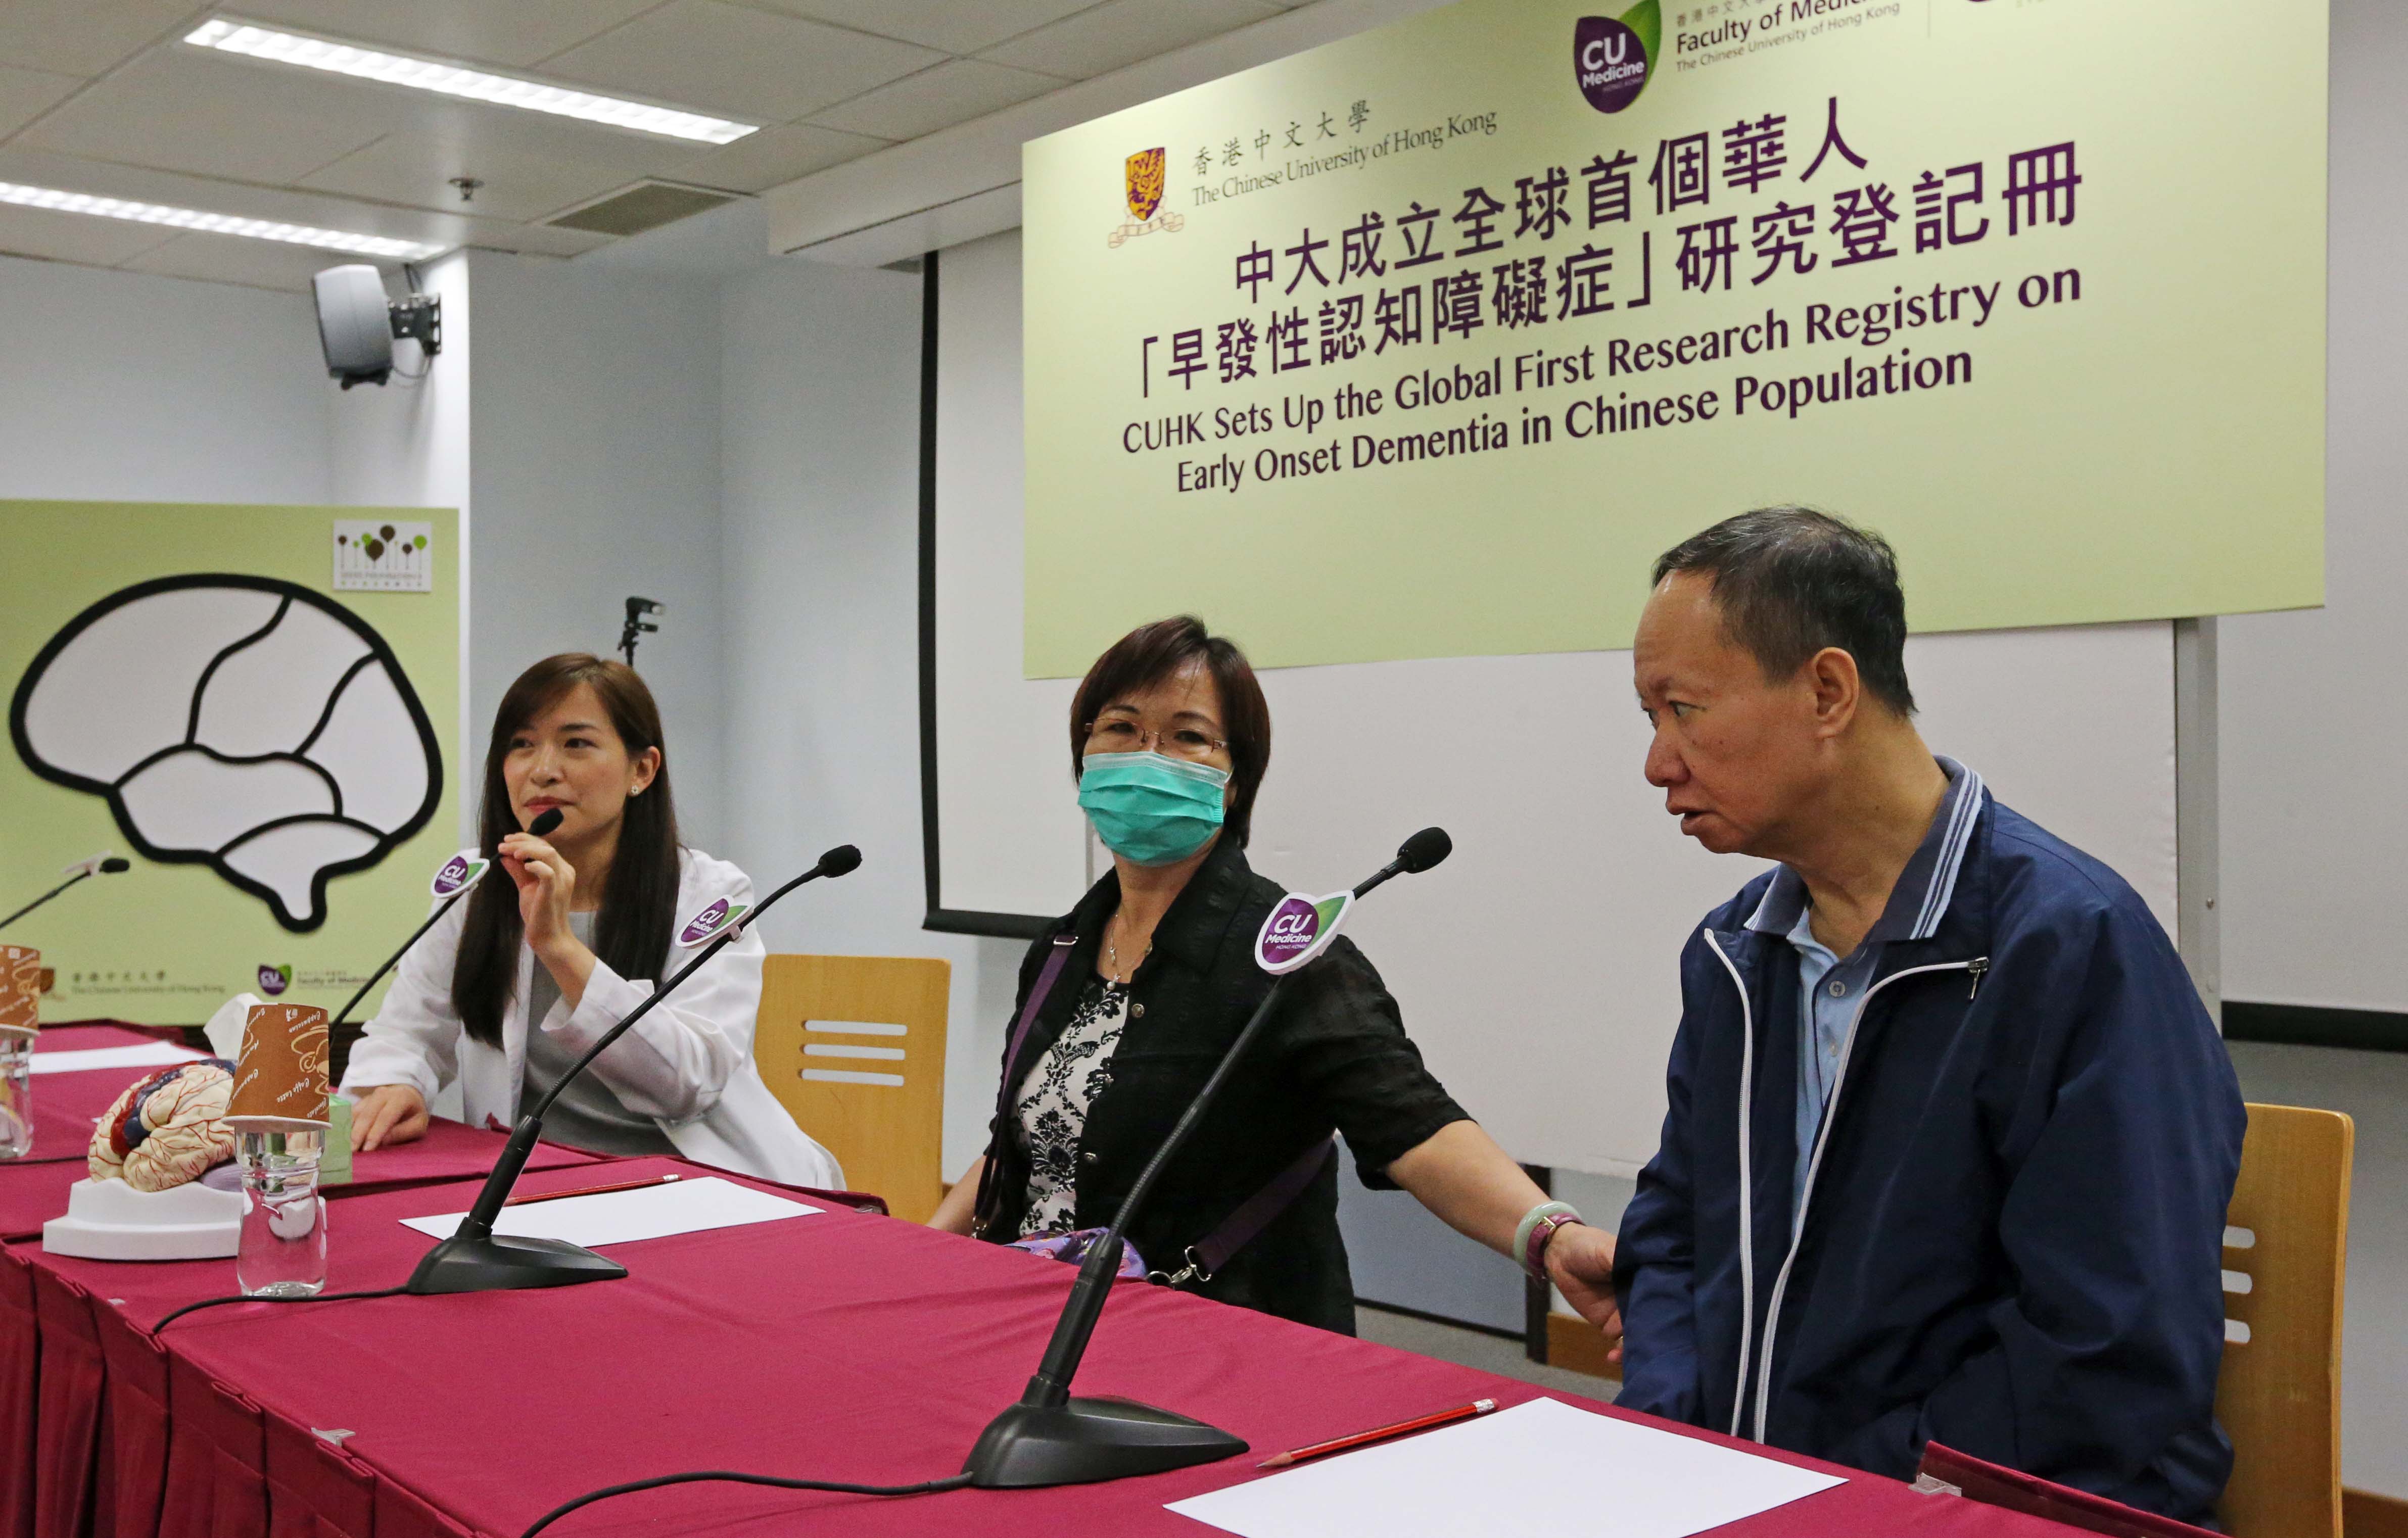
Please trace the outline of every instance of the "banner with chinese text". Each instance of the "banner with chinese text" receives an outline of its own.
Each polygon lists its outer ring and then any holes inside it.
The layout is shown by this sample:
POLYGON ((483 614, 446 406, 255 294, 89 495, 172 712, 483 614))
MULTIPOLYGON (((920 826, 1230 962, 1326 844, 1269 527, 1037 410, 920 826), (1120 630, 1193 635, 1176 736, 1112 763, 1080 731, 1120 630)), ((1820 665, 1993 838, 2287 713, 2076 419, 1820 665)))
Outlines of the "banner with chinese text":
POLYGON ((1657 552, 1724 515, 1776 501, 1804 501, 1871 524, 1899 545, 1917 630, 2054 625, 2314 605, 2322 601, 2327 11, 2319 0, 2207 0, 2174 7, 2095 0, 1469 0, 1034 141, 1024 150, 1027 674, 1073 676, 1132 623, 1193 609, 1270 665, 1625 647, 1657 552))

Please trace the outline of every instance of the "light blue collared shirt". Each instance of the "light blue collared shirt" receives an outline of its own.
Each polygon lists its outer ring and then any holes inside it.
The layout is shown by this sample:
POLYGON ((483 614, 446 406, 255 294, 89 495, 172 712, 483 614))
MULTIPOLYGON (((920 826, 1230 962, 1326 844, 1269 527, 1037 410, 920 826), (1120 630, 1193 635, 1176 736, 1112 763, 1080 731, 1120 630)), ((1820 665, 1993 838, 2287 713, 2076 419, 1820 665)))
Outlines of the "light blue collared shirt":
POLYGON ((1867 990, 1876 982, 1882 949, 1893 940, 1930 938, 1946 910, 1986 791, 1978 774, 1949 759, 1936 758, 1950 783, 1929 830, 1902 872, 1880 919, 1849 958, 1841 959, 1813 936, 1811 901, 1803 879, 1786 866, 1781 867, 1746 927, 1753 932, 1781 933, 1798 953, 1799 971, 1799 1071, 1795 1114, 1796 1159, 1792 1195, 1793 1234, 1799 1226, 1813 1149, 1848 1048, 1848 1038, 1867 990))

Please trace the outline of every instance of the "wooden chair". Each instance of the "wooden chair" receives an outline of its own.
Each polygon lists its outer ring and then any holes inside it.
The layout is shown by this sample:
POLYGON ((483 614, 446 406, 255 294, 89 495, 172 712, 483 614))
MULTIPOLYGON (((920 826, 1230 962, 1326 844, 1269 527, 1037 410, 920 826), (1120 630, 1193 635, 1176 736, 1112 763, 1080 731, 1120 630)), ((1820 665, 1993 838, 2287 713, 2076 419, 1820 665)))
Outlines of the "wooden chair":
POLYGON ((2226 1340, 2216 1413, 2236 1451, 2233 1474, 2219 1507, 2220 1520, 2232 1538, 2339 1538, 2343 1532, 2339 1409, 2342 1318, 2353 1124, 2347 1116, 2324 1110, 2251 1104, 2243 1158, 2225 1236, 2226 1340))
POLYGON ((799 1125, 838 1157, 850 1188, 882 1195, 896 1217, 921 1223, 931 1217, 941 1196, 940 1145, 951 963, 932 959, 773 954, 766 958, 754 1049, 763 1078, 799 1125))

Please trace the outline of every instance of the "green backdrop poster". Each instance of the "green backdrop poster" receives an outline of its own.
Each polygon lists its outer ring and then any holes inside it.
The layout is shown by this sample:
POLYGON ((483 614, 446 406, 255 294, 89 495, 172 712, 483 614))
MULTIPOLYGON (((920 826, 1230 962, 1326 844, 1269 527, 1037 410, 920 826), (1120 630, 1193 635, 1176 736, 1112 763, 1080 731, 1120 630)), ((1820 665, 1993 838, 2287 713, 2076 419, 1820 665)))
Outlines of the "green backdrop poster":
POLYGON ((7 941, 38 947, 54 976, 44 1020, 110 1018, 150 1023, 197 1023, 239 990, 335 1009, 426 912, 430 878, 455 847, 459 640, 457 517, 452 510, 0 502, 0 548, 10 601, 0 608, 0 678, 7 682, 10 746, 0 769, 0 899, 9 910, 58 881, 62 869, 106 847, 133 861, 128 874, 96 876, 8 928, 7 941))
POLYGON ((1918 630, 2051 625, 2311 605, 2322 601, 2327 9, 2320 0, 1468 0, 1033 141, 1024 150, 1027 673, 1073 676, 1131 623, 1192 607, 1273 665, 1627 646, 1654 555, 1723 515, 1775 501, 1802 500, 1870 521, 1899 544, 1918 630))

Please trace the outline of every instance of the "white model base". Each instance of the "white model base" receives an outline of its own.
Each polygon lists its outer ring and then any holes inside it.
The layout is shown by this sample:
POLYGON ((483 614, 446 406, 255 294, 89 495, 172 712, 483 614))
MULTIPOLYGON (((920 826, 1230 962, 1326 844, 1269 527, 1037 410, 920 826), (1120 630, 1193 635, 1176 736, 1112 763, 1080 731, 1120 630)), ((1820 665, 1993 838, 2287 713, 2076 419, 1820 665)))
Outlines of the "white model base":
POLYGON ((140 1191, 117 1179, 85 1180, 70 1188, 68 1212, 44 1224, 43 1246, 50 1253, 93 1259, 121 1260, 162 1260, 231 1257, 236 1255, 245 1198, 240 1190, 215 1189, 196 1180, 157 1193, 140 1191))

